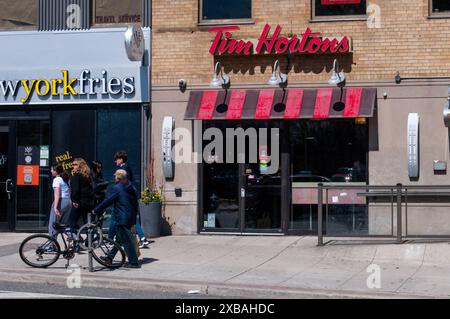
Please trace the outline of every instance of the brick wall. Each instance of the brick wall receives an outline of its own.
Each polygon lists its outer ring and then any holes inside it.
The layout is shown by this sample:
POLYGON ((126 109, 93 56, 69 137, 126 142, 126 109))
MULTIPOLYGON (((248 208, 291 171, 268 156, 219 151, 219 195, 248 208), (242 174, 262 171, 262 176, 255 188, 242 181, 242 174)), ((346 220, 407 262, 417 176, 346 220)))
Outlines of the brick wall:
MULTIPOLYGON (((282 34, 286 36, 290 33, 301 34, 308 26, 314 31, 321 32, 323 36, 331 36, 340 37, 348 34, 353 40, 353 54, 339 55, 296 55, 291 57, 289 65, 289 82, 301 81, 305 82, 322 81, 328 79, 333 59, 337 57, 349 80, 378 80, 393 79, 396 71, 400 71, 402 76, 450 76, 450 19, 428 19, 428 0, 369 0, 368 4, 378 4, 381 8, 381 28, 368 28, 366 21, 310 22, 311 0, 253 0, 253 17, 254 25, 240 25, 241 30, 233 32, 234 38, 257 38, 267 22, 274 28, 279 23, 282 28, 282 34)), ((153 64, 152 79, 154 85, 176 85, 180 78, 188 79, 189 84, 204 84, 211 80, 215 61, 208 51, 214 35, 207 32, 208 27, 198 27, 198 0, 153 0, 153 64)), ((231 75, 232 83, 267 82, 275 56, 263 56, 241 57, 236 56, 218 57, 227 72, 231 75)), ((286 56, 280 56, 280 61, 284 70, 288 67, 286 56)))

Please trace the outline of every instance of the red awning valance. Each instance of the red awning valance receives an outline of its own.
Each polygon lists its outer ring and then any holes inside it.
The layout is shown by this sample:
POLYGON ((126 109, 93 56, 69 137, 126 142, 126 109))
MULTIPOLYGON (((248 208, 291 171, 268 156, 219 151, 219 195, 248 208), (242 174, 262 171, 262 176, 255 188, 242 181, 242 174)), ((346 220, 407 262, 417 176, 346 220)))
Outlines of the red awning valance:
POLYGON ((251 90, 238 89, 234 90, 217 90, 191 91, 189 100, 184 119, 199 120, 236 120, 249 119, 253 120, 276 119, 311 119, 373 117, 376 98, 376 88, 370 88, 328 88, 321 88, 317 89, 273 89, 251 90))

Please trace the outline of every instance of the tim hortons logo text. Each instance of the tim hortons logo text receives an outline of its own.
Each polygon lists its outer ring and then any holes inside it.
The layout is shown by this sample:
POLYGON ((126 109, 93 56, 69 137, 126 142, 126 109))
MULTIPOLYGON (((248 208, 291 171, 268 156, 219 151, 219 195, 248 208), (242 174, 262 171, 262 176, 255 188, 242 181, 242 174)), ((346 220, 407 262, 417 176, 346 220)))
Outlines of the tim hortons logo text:
POLYGON ((220 54, 240 54, 247 55, 268 53, 266 54, 301 53, 307 53, 311 54, 320 53, 347 53, 351 51, 350 40, 347 36, 340 38, 332 38, 322 37, 321 33, 317 32, 313 32, 308 27, 302 34, 289 37, 281 36, 281 27, 277 25, 272 35, 269 35, 270 25, 266 24, 262 32, 257 41, 247 40, 239 40, 233 39, 231 31, 241 29, 237 26, 229 26, 212 28, 207 31, 215 33, 215 36, 209 51, 211 55, 220 54))
POLYGON ((135 81, 134 77, 127 77, 123 79, 114 77, 108 78, 106 70, 102 70, 102 78, 91 78, 89 69, 82 71, 78 78, 70 78, 68 70, 61 70, 62 78, 57 78, 48 80, 44 79, 14 80, 0 80, 0 94, 6 99, 10 96, 17 97, 22 86, 24 95, 19 99, 23 103, 27 103, 35 92, 39 96, 49 96, 47 95, 58 96, 61 94, 64 96, 95 95, 99 94, 106 95, 120 95, 118 94, 130 95, 135 92, 135 81))

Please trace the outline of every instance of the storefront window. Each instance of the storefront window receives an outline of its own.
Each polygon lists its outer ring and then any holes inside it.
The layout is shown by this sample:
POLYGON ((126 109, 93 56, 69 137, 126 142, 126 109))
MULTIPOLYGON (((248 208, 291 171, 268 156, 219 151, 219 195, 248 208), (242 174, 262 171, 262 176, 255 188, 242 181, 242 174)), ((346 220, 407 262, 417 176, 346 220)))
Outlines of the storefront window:
POLYGON ((343 182, 346 183, 367 181, 367 167, 368 135, 367 124, 358 124, 353 120, 331 120, 327 121, 300 121, 292 122, 290 126, 291 150, 292 172, 291 178, 293 183, 343 182))
POLYGON ((432 14, 443 14, 450 15, 450 2, 447 0, 430 0, 431 15, 432 14))
POLYGON ((14 1, 6 0, 0 0, 0 29, 23 29, 36 28, 37 20, 37 4, 38 0, 18 0, 14 1))
POLYGON ((141 23, 142 19, 141 14, 141 0, 123 0, 119 1, 115 0, 95 0, 94 5, 94 19, 93 24, 99 26, 106 24, 128 24, 141 23))
POLYGON ((201 12, 200 16, 202 21, 215 20, 244 19, 249 19, 252 15, 252 5, 251 0, 201 0, 200 3, 201 12))
POLYGON ((366 0, 313 0, 313 17, 323 17, 334 18, 354 16, 361 16, 366 15, 366 0))

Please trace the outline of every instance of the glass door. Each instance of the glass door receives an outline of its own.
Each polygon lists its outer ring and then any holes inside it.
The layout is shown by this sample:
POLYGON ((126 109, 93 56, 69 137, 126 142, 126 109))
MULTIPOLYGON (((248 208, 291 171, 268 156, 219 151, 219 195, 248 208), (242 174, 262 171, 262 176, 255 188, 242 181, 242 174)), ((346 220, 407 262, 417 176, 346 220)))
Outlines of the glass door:
POLYGON ((241 122, 224 121, 220 122, 205 122, 204 127, 202 178, 202 213, 200 231, 243 233, 265 233, 282 232, 282 193, 280 153, 280 125, 276 122, 257 121, 241 122))
POLYGON ((280 152, 281 148, 280 131, 280 126, 278 122, 251 122, 245 125, 246 130, 250 129, 254 129, 257 137, 257 141, 251 142, 246 145, 246 159, 241 170, 242 182, 241 194, 242 199, 241 211, 243 230, 244 233, 261 232, 282 232, 282 224, 281 220, 282 216, 281 193, 281 173, 280 152))
POLYGON ((12 211, 13 197, 12 199, 13 183, 13 162, 11 159, 11 149, 12 147, 10 130, 8 122, 0 122, 0 230, 11 230, 12 211))
POLYGON ((16 152, 17 156, 16 175, 15 185, 16 201, 15 230, 34 231, 47 229, 49 212, 52 199, 50 195, 51 186, 50 183, 50 128, 48 120, 21 120, 16 122, 16 152))

